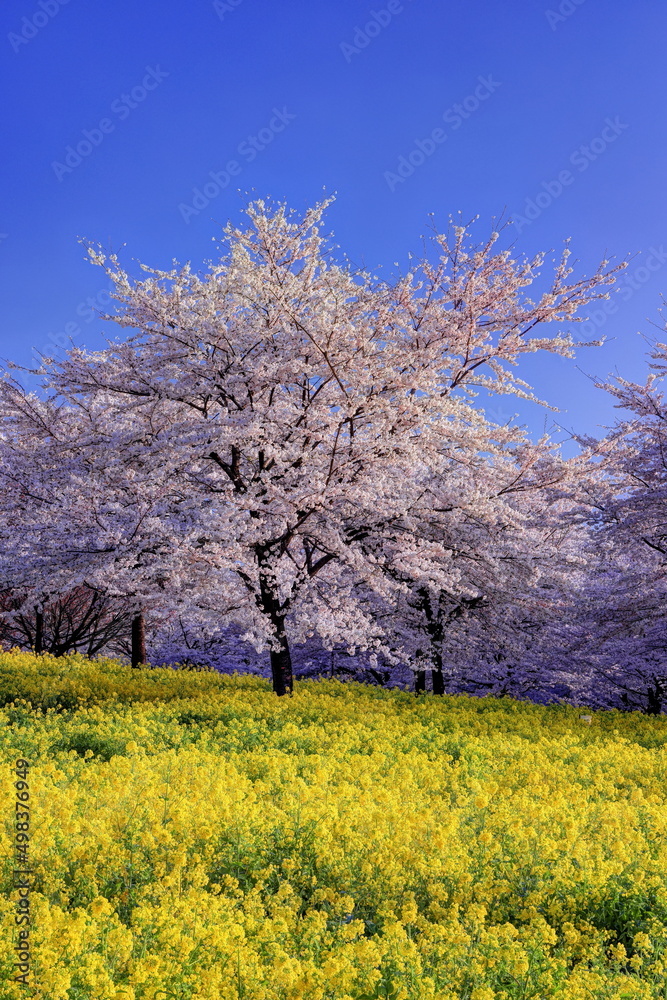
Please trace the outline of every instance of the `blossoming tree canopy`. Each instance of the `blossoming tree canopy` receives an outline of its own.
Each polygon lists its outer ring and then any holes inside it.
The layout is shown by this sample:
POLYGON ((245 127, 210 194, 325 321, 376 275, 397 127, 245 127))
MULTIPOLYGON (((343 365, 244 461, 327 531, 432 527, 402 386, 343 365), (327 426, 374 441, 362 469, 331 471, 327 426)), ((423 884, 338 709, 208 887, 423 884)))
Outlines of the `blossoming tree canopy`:
POLYGON ((619 409, 629 411, 630 416, 620 420, 601 441, 587 436, 578 438, 589 466, 589 475, 581 477, 573 496, 587 514, 591 530, 588 551, 591 568, 584 589, 577 594, 575 622, 576 653, 609 688, 622 688, 624 704, 648 704, 648 713, 658 714, 667 698, 667 646, 664 633, 664 604, 667 591, 666 465, 667 443, 667 403, 659 385, 667 372, 667 343, 654 343, 650 354, 652 371, 642 385, 618 376, 611 382, 596 381, 597 386, 612 394, 619 409))
MULTIPOLYGON (((103 400, 108 420, 137 420, 154 470, 164 462, 178 468, 178 487, 189 499, 189 530, 178 537, 199 564, 209 566, 205 599, 224 598, 254 641, 270 650, 274 688, 280 695, 292 689, 289 634, 343 635, 352 647, 379 643, 376 624, 349 597, 360 577, 381 596, 398 585, 359 544, 368 531, 380 531, 408 509, 414 497, 413 475, 419 466, 437 470, 453 449, 475 456, 488 453, 498 433, 470 405, 477 388, 533 398, 528 385, 511 371, 520 355, 540 349, 569 357, 574 353, 573 337, 560 329, 554 336, 535 337, 539 324, 576 322, 586 304, 606 296, 618 270, 604 261, 592 276, 573 281, 566 248, 546 292, 535 303, 525 296, 545 259, 519 260, 497 247, 498 232, 476 247, 462 226, 433 238, 437 261, 423 260, 394 282, 382 281, 334 260, 319 229, 327 201, 297 217, 283 206, 272 209, 259 200, 248 207, 249 228, 226 227, 224 255, 201 276, 184 266, 161 272, 141 265, 147 277, 133 281, 115 257, 89 247, 90 258, 112 279, 118 313, 107 317, 132 332, 100 353, 74 349, 61 361, 45 360, 41 370, 48 387, 70 402, 103 400), (169 434, 151 429, 169 414, 169 434), (314 584, 328 580, 328 605, 314 584)), ((435 549, 422 546, 420 571, 431 581, 435 549)), ((404 531, 404 544, 414 547, 414 532, 404 531)))
POLYGON ((144 406, 137 414, 112 413, 101 393, 92 400, 85 397, 68 406, 27 393, 20 384, 6 377, 0 380, 3 434, 0 444, 0 485, 3 515, 0 525, 0 585, 26 597, 12 610, 24 616, 57 599, 61 608, 72 606, 73 594, 81 590, 104 596, 116 607, 134 608, 136 617, 153 610, 168 614, 189 605, 187 582, 196 578, 198 569, 190 547, 178 543, 191 529, 188 509, 194 500, 183 492, 176 451, 167 456, 149 448, 151 435, 168 436, 171 426, 168 412, 163 407, 159 414, 144 406))

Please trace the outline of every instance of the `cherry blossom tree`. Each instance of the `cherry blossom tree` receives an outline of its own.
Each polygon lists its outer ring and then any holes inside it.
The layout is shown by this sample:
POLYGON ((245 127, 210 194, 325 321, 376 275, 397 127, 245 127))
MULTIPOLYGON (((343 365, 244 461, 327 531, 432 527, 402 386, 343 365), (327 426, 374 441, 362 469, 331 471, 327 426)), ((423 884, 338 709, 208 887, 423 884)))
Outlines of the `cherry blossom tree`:
MULTIPOLYGON (((494 447, 471 402, 479 389, 534 398, 528 385, 511 372, 521 354, 541 350, 572 357, 575 343, 570 333, 534 337, 540 323, 576 323, 586 305, 606 296, 618 270, 604 261, 592 276, 572 281, 566 248, 547 291, 534 303, 523 292, 539 274, 545 255, 524 261, 496 248, 498 232, 476 247, 462 226, 434 236, 435 264, 426 258, 394 282, 384 282, 334 261, 319 228, 326 201, 296 218, 281 206, 271 212, 260 200, 248 207, 249 229, 226 226, 224 255, 201 276, 187 266, 162 272, 142 266, 148 277, 134 282, 115 258, 89 247, 92 262, 103 267, 113 284, 119 313, 105 317, 135 332, 98 353, 74 349, 61 361, 46 360, 40 371, 48 388, 72 405, 103 416, 111 430, 97 437, 122 471, 123 490, 139 470, 129 563, 105 539, 92 553, 102 573, 114 551, 114 589, 138 592, 145 604, 167 587, 176 594, 185 564, 190 600, 203 610, 234 618, 259 647, 269 647, 274 689, 280 695, 292 690, 290 642, 317 634, 324 640, 346 638, 351 648, 389 650, 371 613, 352 598, 360 581, 384 599, 406 586, 381 568, 362 542, 402 526, 394 538, 416 581, 458 592, 460 574, 438 540, 426 537, 404 514, 414 500, 413 473, 420 464, 437 468, 448 449, 467 449, 479 457, 494 447), (179 558, 168 552, 167 535, 178 525, 179 558), (141 443, 130 447, 131 420, 141 428, 141 443), (146 489, 158 508, 141 508, 146 489), (136 555, 139 547, 149 563, 138 571, 136 555), (163 489, 165 467, 173 477, 172 490, 163 489), (155 500, 150 492, 151 474, 161 487, 155 500)), ((96 474, 107 477, 97 450, 96 474)))
POLYGON ((436 476, 432 471, 417 483, 413 474, 416 501, 391 531, 368 536, 363 543, 392 578, 406 587, 388 606, 375 612, 376 620, 385 622, 393 638, 393 646, 415 670, 415 690, 425 690, 425 672, 430 669, 435 695, 454 690, 452 684, 465 683, 507 694, 510 673, 512 690, 531 690, 545 682, 543 650, 538 651, 538 641, 550 621, 557 615, 573 568, 583 564, 581 528, 569 514, 568 497, 582 470, 581 459, 564 460, 546 438, 533 445, 520 428, 489 428, 485 431, 491 452, 479 456, 470 448, 454 453, 436 476), (421 539, 442 546, 430 554, 431 576, 423 565, 407 559, 403 539, 407 517, 412 520, 411 530, 421 539), (433 572, 439 561, 447 564, 450 583, 443 586, 433 572))
POLYGON ((659 714, 667 701, 667 639, 664 628, 664 610, 667 586, 667 402, 660 388, 667 370, 667 344, 655 343, 651 352, 650 372, 644 384, 637 384, 619 376, 607 383, 597 379, 595 384, 617 399, 616 407, 630 412, 631 417, 618 421, 600 441, 587 435, 578 438, 590 463, 589 474, 581 477, 573 496, 587 513, 591 529, 588 550, 590 568, 571 615, 576 627, 571 643, 572 651, 606 688, 606 702, 644 710, 651 714, 659 714))
POLYGON ((62 646, 55 634, 69 618, 68 635, 81 637, 82 622, 96 620, 108 632, 115 614, 130 622, 132 664, 145 661, 143 611, 160 609, 164 612, 182 607, 186 589, 181 588, 181 578, 191 572, 181 557, 189 552, 178 547, 179 532, 187 530, 188 516, 172 462, 163 460, 157 469, 145 447, 151 436, 169 433, 164 413, 160 425, 149 411, 142 410, 143 428, 135 418, 116 413, 112 424, 103 397, 71 405, 27 393, 18 382, 6 376, 0 383, 3 412, 0 446, 0 500, 4 515, 0 529, 0 579, 3 590, 11 592, 11 607, 4 609, 8 628, 29 628, 34 617, 36 652, 49 647, 44 645, 45 614, 50 618, 50 645, 62 646))

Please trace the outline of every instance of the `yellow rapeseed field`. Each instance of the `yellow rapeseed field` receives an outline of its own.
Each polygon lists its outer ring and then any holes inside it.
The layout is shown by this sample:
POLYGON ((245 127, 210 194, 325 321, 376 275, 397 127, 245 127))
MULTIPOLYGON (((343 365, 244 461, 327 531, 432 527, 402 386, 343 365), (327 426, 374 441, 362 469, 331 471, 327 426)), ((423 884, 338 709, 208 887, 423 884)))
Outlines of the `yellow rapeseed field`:
POLYGON ((0 653, 0 701, 2 876, 0 935, 0 1000, 373 1000, 592 1000, 667 998, 666 720, 632 713, 584 711, 564 705, 545 707, 505 699, 422 696, 331 681, 298 682, 293 697, 277 698, 262 678, 180 670, 132 670, 115 662, 0 653), (29 912, 13 882, 18 842, 31 869, 29 912), (15 982, 17 955, 29 943, 29 985, 15 982), (17 838, 17 821, 28 804, 28 839, 17 838), (28 937, 19 938, 18 914, 29 913, 28 937), (17 776, 16 760, 27 760, 26 779, 17 776))

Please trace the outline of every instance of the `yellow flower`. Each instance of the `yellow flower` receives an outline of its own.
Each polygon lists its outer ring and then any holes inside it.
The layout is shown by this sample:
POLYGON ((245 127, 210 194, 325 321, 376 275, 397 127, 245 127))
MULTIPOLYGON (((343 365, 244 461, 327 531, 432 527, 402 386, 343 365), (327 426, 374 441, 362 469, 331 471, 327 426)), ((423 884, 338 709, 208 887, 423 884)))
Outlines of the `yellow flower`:
POLYGON ((105 897, 97 896, 89 905, 89 912, 95 917, 105 916, 114 912, 114 908, 105 897))
POLYGON ((633 946, 639 951, 653 951, 653 946, 649 937, 645 932, 638 932, 633 938, 633 946))
MULTIPOLYGON (((627 992, 626 950, 613 947, 600 929, 575 915, 586 892, 591 906, 617 889, 620 872, 632 879, 639 893, 667 904, 667 875, 655 858, 654 841, 665 832, 664 749, 646 750, 665 730, 665 721, 632 714, 613 719, 617 732, 596 716, 604 740, 576 725, 578 712, 508 701, 480 714, 478 700, 464 696, 415 702, 404 693, 329 681, 301 683, 292 701, 276 699, 263 678, 124 668, 119 664, 0 653, 0 677, 24 715, 18 747, 16 727, 7 724, 15 706, 0 707, 0 740, 7 769, 0 771, 0 791, 8 802, 15 794, 11 767, 22 755, 30 760, 30 794, 40 821, 31 830, 30 851, 35 870, 31 946, 39 960, 43 1000, 66 1000, 74 982, 100 1000, 161 1000, 174 990, 214 1000, 231 990, 267 1000, 279 993, 289 1000, 371 995, 391 970, 392 994, 422 1000, 454 1000, 463 989, 463 969, 489 979, 501 968, 518 979, 526 975, 535 948, 547 958, 530 988, 547 996, 562 969, 567 1000, 627 992), (97 754, 93 767, 71 748, 93 732, 114 757, 111 765, 97 754), (67 715, 30 708, 65 691, 84 706, 67 715), (447 975, 450 991, 438 996, 435 980, 447 975), (521 926, 510 924, 519 890, 521 926), (563 942, 563 957, 554 958, 555 942, 563 942)), ((634 939, 630 968, 646 979, 664 975, 657 916, 634 939)), ((0 948, 12 953, 16 897, 0 899, 0 948)), ((479 984, 474 1000, 494 998, 493 987, 479 984)), ((637 985, 637 1000, 648 1000, 650 989, 637 985)))

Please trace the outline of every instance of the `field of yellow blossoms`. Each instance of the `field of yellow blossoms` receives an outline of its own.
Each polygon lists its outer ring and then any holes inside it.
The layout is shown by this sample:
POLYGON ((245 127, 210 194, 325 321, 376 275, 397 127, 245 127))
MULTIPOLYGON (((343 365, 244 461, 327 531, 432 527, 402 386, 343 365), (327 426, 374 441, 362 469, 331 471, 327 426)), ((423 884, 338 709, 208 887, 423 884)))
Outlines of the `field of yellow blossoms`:
POLYGON ((50 1000, 517 1000, 639 1000, 667 997, 667 720, 633 713, 589 712, 564 705, 545 707, 505 699, 425 696, 331 681, 298 682, 293 697, 277 698, 263 678, 169 669, 131 669, 112 661, 44 657, 0 652, 0 701, 2 877, 0 932, 0 998, 50 1000), (17 815, 28 803, 29 833, 20 842, 32 871, 27 912, 15 886, 17 815), (29 984, 15 981, 20 913, 29 912, 29 984), (28 763, 25 781, 16 774, 17 759, 28 763))

